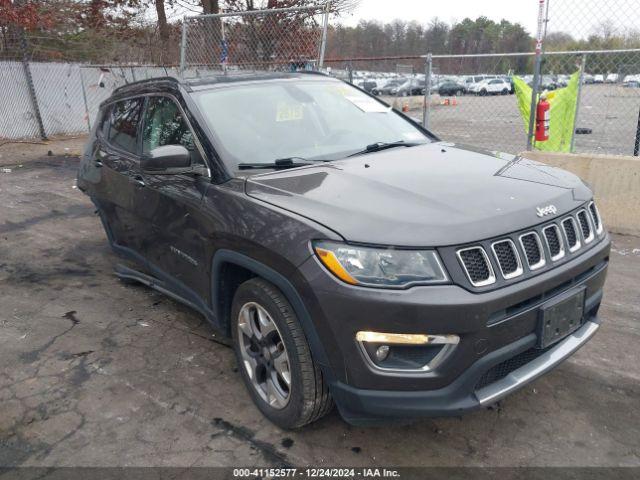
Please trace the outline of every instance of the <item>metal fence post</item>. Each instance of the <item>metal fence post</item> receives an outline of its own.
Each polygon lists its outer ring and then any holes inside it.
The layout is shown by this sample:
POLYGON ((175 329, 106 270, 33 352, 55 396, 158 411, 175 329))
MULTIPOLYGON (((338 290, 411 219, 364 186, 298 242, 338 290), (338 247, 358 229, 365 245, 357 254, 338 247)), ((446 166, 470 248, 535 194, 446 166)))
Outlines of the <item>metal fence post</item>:
POLYGON ((47 138, 41 114, 38 103, 35 89, 29 63, 29 56, 26 36, 24 31, 21 27, 20 32, 20 42, 22 53, 22 63, 28 89, 32 105, 35 115, 39 130, 40 136, 45 141, 47 138))
POLYGON ((638 120, 637 124, 635 141, 634 150, 634 156, 639 156, 640 150, 640 109, 638 115, 638 120))
POLYGON ((576 127, 579 113, 579 109, 581 98, 582 88, 586 63, 587 55, 583 53, 582 57, 579 76, 579 81, 574 118, 572 129, 572 133, 570 151, 573 154, 575 149, 575 145, 576 127))
POLYGON ((320 48, 318 64, 318 69, 322 69, 324 65, 324 60, 326 49, 327 38, 328 24, 330 8, 331 0, 326 2, 326 7, 323 19, 323 28, 320 48))
POLYGON ((429 121, 431 101, 431 87, 432 65, 432 54, 428 53, 426 57, 425 66, 425 93, 423 107, 423 125, 426 130, 429 126, 429 121))
POLYGON ((91 123, 89 110, 86 92, 85 82, 84 81, 83 74, 83 70, 80 66, 79 71, 82 90, 83 100, 85 108, 85 111, 88 129, 89 133, 91 130, 91 123))
POLYGON ((182 77, 184 72, 186 59, 185 57, 186 53, 187 31, 187 18, 186 14, 183 18, 182 28, 181 41, 180 54, 180 58, 179 73, 182 77))
POLYGON ((527 139, 527 150, 531 150, 533 146, 533 136, 535 121, 536 110, 542 59, 543 31, 545 28, 546 17, 545 12, 545 0, 539 0, 537 35, 535 54, 534 75, 532 85, 532 94, 530 106, 530 112, 527 139))

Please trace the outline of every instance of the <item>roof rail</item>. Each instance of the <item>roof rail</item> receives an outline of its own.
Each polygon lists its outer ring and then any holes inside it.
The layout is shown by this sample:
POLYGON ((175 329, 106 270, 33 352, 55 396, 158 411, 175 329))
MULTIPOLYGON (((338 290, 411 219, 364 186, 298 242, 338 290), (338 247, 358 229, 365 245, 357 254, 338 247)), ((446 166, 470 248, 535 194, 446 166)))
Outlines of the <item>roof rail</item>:
POLYGON ((127 83, 124 85, 122 85, 113 90, 114 94, 122 90, 126 90, 132 87, 139 85, 156 81, 167 81, 175 83, 180 85, 180 80, 174 77, 168 76, 163 76, 161 77, 154 77, 133 82, 127 83))

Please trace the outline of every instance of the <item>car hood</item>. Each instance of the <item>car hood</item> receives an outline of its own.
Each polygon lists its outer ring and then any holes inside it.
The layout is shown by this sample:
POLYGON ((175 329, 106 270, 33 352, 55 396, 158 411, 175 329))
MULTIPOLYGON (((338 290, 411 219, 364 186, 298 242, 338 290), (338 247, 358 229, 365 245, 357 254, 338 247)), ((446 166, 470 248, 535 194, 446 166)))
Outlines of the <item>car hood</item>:
POLYGON ((265 174, 254 175, 246 179, 246 193, 252 197, 311 219, 338 233, 347 241, 396 246, 447 246, 480 240, 519 230, 549 220, 554 216, 538 217, 536 208, 554 205, 558 216, 579 206, 591 198, 591 192, 578 177, 565 171, 520 157, 438 142, 410 148, 402 147, 329 163, 265 174))

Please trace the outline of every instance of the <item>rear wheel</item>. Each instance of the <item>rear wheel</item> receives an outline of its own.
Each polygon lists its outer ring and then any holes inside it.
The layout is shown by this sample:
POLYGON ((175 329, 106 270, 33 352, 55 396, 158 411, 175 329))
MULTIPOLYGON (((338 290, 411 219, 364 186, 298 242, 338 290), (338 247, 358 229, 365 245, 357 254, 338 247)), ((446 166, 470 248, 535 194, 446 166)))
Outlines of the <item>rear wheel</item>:
POLYGON ((509 90, 505 88, 505 89, 502 90, 501 94, 503 95, 507 95, 509 94, 509 90))
POLYGON ((487 95, 487 91, 486 89, 482 89, 481 91, 480 89, 479 95, 481 96, 485 96, 487 95))
POLYGON ((255 278, 242 284, 235 294, 232 307, 232 332, 236 356, 242 377, 255 404, 269 420, 284 429, 299 428, 320 418, 330 411, 333 403, 319 368, 312 358, 304 333, 292 308, 281 292, 273 285, 263 279, 255 278))

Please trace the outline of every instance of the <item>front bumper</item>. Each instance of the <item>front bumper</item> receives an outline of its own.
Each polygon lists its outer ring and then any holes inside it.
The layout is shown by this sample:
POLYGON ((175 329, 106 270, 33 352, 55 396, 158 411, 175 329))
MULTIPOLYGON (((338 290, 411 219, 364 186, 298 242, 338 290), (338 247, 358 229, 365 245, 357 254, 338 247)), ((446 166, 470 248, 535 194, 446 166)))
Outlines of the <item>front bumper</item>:
POLYGON ((496 290, 481 293, 471 292, 457 285, 418 287, 397 291, 348 286, 330 276, 313 257, 299 268, 307 284, 306 302, 330 361, 332 394, 344 418, 354 424, 381 418, 456 415, 494 402, 543 374, 572 354, 592 337, 599 325, 597 315, 608 264, 610 241, 604 237, 599 243, 574 259, 536 276, 496 290), (364 359, 364 353, 355 340, 355 333, 362 330, 402 333, 457 334, 461 341, 443 363, 430 371, 415 373, 386 372, 377 369, 364 359), (546 350, 535 350, 539 306, 561 293, 583 286, 586 292, 584 324, 580 329, 546 350))
POLYGON ((477 362, 450 385, 440 389, 429 391, 407 392, 357 389, 338 382, 332 385, 332 394, 344 419, 352 424, 364 424, 386 418, 412 418, 424 416, 454 416, 493 404, 499 400, 549 371, 570 356, 591 339, 599 327, 599 320, 595 317, 585 323, 581 328, 521 367, 512 371, 503 378, 482 388, 476 389, 484 374, 492 368, 519 355, 532 350, 537 340, 535 333, 487 355, 477 362))

